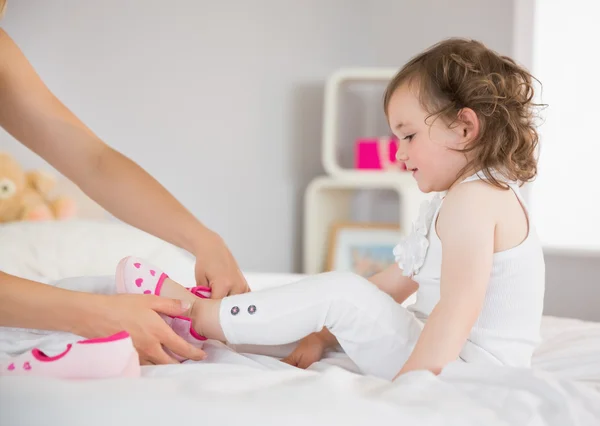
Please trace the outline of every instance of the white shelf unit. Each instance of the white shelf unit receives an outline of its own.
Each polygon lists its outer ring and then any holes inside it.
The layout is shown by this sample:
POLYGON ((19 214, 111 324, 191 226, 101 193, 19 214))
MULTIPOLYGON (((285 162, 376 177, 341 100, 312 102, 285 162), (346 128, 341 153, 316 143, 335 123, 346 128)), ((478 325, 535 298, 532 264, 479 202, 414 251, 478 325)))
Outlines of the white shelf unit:
POLYGON ((339 146, 340 132, 340 103, 341 93, 345 85, 352 83, 360 83, 371 82, 375 83, 388 82, 395 74, 397 70, 390 68, 350 68, 348 69, 340 69, 331 75, 326 84, 324 102, 323 120, 322 143, 322 162, 325 170, 329 175, 343 177, 343 176, 364 175, 378 175, 382 173, 375 171, 358 171, 341 167, 338 163, 337 150, 339 146))
POLYGON ((392 189, 398 194, 400 207, 397 222, 403 234, 410 230, 413 218, 417 215, 424 196, 412 181, 412 177, 408 173, 400 177, 398 172, 391 176, 384 174, 377 176, 359 176, 354 178, 346 176, 342 178, 327 176, 318 177, 309 184, 305 196, 303 262, 303 272, 309 274, 316 274, 324 271, 328 252, 331 226, 337 222, 346 222, 350 220, 352 212, 351 206, 353 198, 357 190, 372 189, 392 189))
POLYGON ((337 150, 339 145, 340 97, 345 84, 353 82, 388 82, 397 70, 384 68, 352 68, 337 71, 328 80, 325 89, 322 152, 322 162, 328 176, 322 176, 313 180, 306 189, 304 203, 303 256, 303 272, 309 274, 321 273, 325 270, 331 227, 334 223, 350 220, 352 215, 352 201, 357 190, 386 189, 396 191, 399 199, 399 207, 397 222, 402 233, 408 232, 425 196, 419 190, 410 173, 399 171, 366 171, 342 168, 338 163, 337 150))

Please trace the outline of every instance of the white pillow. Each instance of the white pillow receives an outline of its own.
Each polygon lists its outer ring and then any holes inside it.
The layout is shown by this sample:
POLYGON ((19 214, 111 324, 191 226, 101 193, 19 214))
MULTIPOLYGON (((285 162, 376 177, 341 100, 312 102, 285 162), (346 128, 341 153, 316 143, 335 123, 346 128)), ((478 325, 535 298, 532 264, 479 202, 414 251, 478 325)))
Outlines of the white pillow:
POLYGON ((190 285, 194 283, 193 258, 183 251, 146 233, 119 222, 105 221, 70 220, 65 221, 31 222, 18 222, 0 225, 0 270, 13 275, 44 282, 49 282, 69 277, 86 276, 113 275, 118 261, 125 256, 133 255, 145 258, 183 284, 190 285))

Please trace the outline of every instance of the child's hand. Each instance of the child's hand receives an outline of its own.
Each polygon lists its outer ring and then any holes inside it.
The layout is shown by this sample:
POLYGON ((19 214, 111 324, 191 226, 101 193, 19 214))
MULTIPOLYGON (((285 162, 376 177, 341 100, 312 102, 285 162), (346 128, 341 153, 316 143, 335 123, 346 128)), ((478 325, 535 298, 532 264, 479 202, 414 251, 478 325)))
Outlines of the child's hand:
POLYGON ((284 362, 299 368, 305 369, 314 363, 322 359, 326 347, 326 343, 318 334, 314 333, 301 340, 296 348, 289 356, 282 360, 284 362))

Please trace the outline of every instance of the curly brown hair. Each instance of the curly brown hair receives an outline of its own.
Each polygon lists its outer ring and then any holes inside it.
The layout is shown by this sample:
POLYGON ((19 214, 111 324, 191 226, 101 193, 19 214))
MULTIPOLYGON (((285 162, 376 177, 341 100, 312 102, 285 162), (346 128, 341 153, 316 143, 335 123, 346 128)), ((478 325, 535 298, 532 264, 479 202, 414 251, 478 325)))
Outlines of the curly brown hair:
POLYGON ((526 70, 509 57, 501 55, 488 48, 483 43, 473 40, 452 38, 439 42, 410 60, 393 78, 387 86, 384 97, 384 108, 387 115, 391 95, 404 83, 415 83, 418 90, 420 103, 429 114, 426 120, 441 118, 451 127, 456 121, 461 108, 471 108, 476 114, 480 123, 479 135, 462 152, 474 152, 473 158, 461 172, 482 171, 491 184, 506 189, 507 185, 494 176, 493 170, 509 180, 524 183, 533 180, 537 173, 537 158, 538 136, 535 122, 537 117, 536 108, 542 105, 533 102, 534 93, 533 80, 538 81, 526 70))

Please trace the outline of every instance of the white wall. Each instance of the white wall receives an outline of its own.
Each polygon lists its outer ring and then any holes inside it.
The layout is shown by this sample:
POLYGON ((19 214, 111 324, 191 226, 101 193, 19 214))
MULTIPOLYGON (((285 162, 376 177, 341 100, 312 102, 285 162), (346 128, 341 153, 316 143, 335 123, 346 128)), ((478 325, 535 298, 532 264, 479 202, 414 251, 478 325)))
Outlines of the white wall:
POLYGON ((597 122, 600 111, 600 86, 596 83, 600 57, 592 52, 597 51, 600 32, 597 23, 600 12, 600 3, 583 0, 573 0, 568 3, 536 0, 533 72, 544 84, 540 100, 549 105, 543 112, 544 123, 540 128, 541 149, 539 178, 533 183, 532 204, 540 236, 546 245, 563 249, 576 249, 595 250, 600 256, 600 222, 598 218, 599 201, 597 185, 598 159, 600 155, 600 138, 597 122), (556 22, 562 21, 560 33, 556 31, 556 22))
POLYGON ((546 290, 544 311, 546 315, 563 316, 596 321, 600 321, 600 259, 596 253, 566 253, 562 251, 547 250, 545 254, 546 270, 546 290))
POLYGON ((369 49, 372 60, 375 65, 401 66, 411 56, 446 37, 467 37, 477 39, 504 54, 512 54, 513 12, 513 1, 465 0, 456 0, 445 2, 438 0, 405 1, 391 0, 376 0, 371 2, 370 21, 372 32, 369 49))
MULTIPOLYGON (((570 230, 562 220, 579 211, 571 209, 568 197, 574 197, 584 203, 589 203, 585 196, 594 190, 592 181, 560 188, 555 185, 557 177, 563 184, 576 175, 562 171, 563 155, 575 153, 557 149, 563 142, 564 137, 556 139, 562 132, 569 131, 571 123, 556 116, 548 116, 540 129, 541 160, 538 180, 528 186, 530 208, 539 231, 548 246, 545 251, 546 279, 545 315, 565 316, 600 321, 600 288, 599 284, 600 270, 599 252, 591 250, 595 244, 592 238, 593 232, 585 235, 579 232, 565 234, 562 230, 570 230)), ((559 110, 572 107, 573 103, 566 102, 562 99, 552 99, 555 92, 572 93, 570 84, 572 80, 569 71, 560 69, 565 63, 571 66, 573 61, 564 62, 564 54, 573 50, 564 46, 561 53, 559 47, 573 36, 573 30, 562 31, 564 36, 558 37, 552 30, 558 16, 569 25, 574 25, 576 16, 582 13, 583 9, 563 2, 534 0, 514 0, 514 56, 540 79, 544 87, 542 101, 554 104, 551 108, 559 110), (561 82, 561 75, 567 76, 566 85, 561 82)), ((569 148, 573 148, 577 143, 588 143, 588 149, 594 147, 591 139, 569 137, 569 148)), ((585 215, 577 217, 577 226, 598 226, 588 213, 587 224, 585 215)), ((587 38, 576 35, 578 45, 586 44, 587 38)), ((582 2, 581 6, 594 7, 592 2, 582 2)), ((581 25, 586 31, 593 27, 581 25)))
POLYGON ((531 208, 539 233, 546 246, 546 289, 545 312, 549 315, 568 316, 600 321, 600 224, 598 220, 597 159, 600 152, 596 120, 600 112, 597 101, 600 91, 594 81, 599 64, 597 55, 589 53, 596 50, 600 33, 596 22, 600 8, 598 3, 581 0, 567 3, 558 1, 517 0, 534 10, 529 27, 531 40, 521 40, 521 45, 530 43, 531 70, 543 83, 540 100, 549 105, 543 114, 545 122, 540 129, 541 152, 538 178, 531 186, 531 208), (562 24, 559 36, 555 26, 559 20, 562 24))
MULTIPOLYGON (((296 267, 301 190, 312 176, 321 173, 318 152, 322 85, 324 77, 338 67, 363 62, 365 46, 361 36, 359 21, 361 2, 325 1, 282 2, 275 0, 225 2, 142 0, 73 1, 11 0, 3 26, 25 52, 50 88, 105 141, 139 162, 209 226, 222 234, 245 269, 287 271, 296 267)), ((31 167, 43 164, 3 134, 0 147, 15 152, 23 163, 31 167)))
MULTIPOLYGON (((247 1, 141 0, 81 0, 77 1, 11 0, 2 26, 19 44, 50 88, 105 141, 139 162, 209 226, 222 234, 246 270, 290 271, 299 269, 302 192, 310 179, 322 172, 319 153, 323 83, 331 71, 344 66, 400 65, 418 51, 446 36, 461 35, 479 38, 506 53, 511 47, 511 4, 493 1, 461 0, 444 7, 438 1, 362 0, 265 0, 247 1)), ((9 149, 29 168, 43 164, 9 137, 0 132, 0 149, 9 149)))
MULTIPOLYGON (((444 7, 440 1, 378 0, 307 0, 303 2, 268 0, 218 2, 183 0, 167 3, 161 0, 133 0, 77 1, 11 0, 3 27, 18 42, 51 89, 102 138, 146 167, 199 217, 225 237, 243 267, 248 270, 282 271, 299 270, 302 192, 310 179, 321 172, 319 149, 323 84, 328 74, 341 66, 401 66, 411 55, 447 36, 467 36, 479 39, 503 53, 515 53, 524 64, 530 64, 534 0, 497 1, 457 0, 444 7)), ((546 313, 600 320, 598 281, 600 263, 596 258, 548 253, 546 313)), ((12 151, 28 168, 44 164, 0 131, 0 148, 12 151)))

